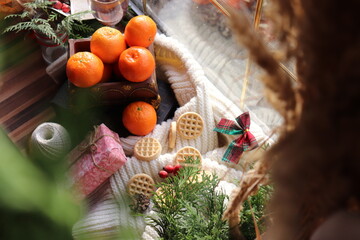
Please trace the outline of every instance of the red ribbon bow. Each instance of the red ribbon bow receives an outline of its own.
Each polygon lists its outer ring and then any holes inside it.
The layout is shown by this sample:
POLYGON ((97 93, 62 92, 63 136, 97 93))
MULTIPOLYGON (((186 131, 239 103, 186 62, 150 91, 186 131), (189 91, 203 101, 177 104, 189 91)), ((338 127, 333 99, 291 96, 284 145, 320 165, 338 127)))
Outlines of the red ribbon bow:
POLYGON ((230 162, 238 163, 243 152, 248 151, 255 149, 258 145, 257 140, 249 130, 250 124, 250 117, 249 112, 245 112, 236 118, 236 123, 235 121, 222 118, 213 131, 215 131, 226 134, 232 135, 236 135, 241 134, 239 137, 231 142, 222 159, 223 161, 230 162))

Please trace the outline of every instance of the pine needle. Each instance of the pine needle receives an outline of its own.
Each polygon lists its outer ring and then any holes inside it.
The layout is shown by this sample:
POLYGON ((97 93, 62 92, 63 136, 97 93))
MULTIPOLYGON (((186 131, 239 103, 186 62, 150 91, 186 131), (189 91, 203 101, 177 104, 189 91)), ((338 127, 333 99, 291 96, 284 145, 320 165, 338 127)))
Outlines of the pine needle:
POLYGON ((159 190, 154 194, 153 199, 154 206, 153 210, 157 213, 157 217, 148 217, 150 224, 157 232, 162 239, 181 240, 191 239, 214 240, 219 240, 228 239, 229 229, 227 223, 221 219, 225 208, 225 201, 227 197, 224 193, 215 191, 220 179, 213 175, 208 175, 195 166, 198 162, 189 159, 185 162, 190 165, 181 169, 176 176, 167 179, 163 182, 158 184, 159 190))

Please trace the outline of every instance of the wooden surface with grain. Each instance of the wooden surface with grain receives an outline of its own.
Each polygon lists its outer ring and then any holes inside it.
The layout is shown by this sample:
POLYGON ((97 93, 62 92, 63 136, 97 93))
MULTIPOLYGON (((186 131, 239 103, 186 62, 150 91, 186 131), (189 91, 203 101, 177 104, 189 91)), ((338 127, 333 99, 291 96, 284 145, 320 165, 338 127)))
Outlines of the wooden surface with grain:
POLYGON ((29 35, 19 34, 8 34, 4 35, 0 35, 0 126, 5 130, 12 141, 22 149, 26 148, 28 139, 32 132, 40 123, 51 120, 55 116, 55 112, 51 106, 50 101, 59 87, 46 72, 46 65, 42 57, 40 46, 29 35))

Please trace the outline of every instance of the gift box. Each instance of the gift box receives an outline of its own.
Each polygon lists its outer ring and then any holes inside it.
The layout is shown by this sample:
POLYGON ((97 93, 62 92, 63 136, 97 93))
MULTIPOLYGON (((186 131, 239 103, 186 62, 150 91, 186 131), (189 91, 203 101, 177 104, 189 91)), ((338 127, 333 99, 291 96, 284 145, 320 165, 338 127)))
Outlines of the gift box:
POLYGON ((86 197, 104 182, 114 173, 125 164, 127 159, 122 148, 118 134, 110 130, 105 124, 101 124, 100 126, 96 127, 94 131, 80 144, 69 154, 70 168, 69 172, 72 182, 72 186, 74 190, 79 196, 81 198, 86 197))
MULTIPOLYGON (((76 110, 79 106, 84 107, 84 102, 86 103, 86 107, 94 107, 99 106, 128 104, 128 103, 136 101, 144 101, 150 103, 157 109, 160 103, 160 96, 158 93, 158 88, 155 71, 154 71, 151 77, 142 82, 131 82, 122 77, 120 77, 113 75, 109 82, 100 83, 88 88, 81 88, 77 87, 68 80, 69 102, 70 107, 76 110)), ((84 39, 69 39, 69 55, 70 57, 77 52, 90 51, 90 38, 84 39)), ((148 49, 154 54, 153 48, 152 44, 148 49)))

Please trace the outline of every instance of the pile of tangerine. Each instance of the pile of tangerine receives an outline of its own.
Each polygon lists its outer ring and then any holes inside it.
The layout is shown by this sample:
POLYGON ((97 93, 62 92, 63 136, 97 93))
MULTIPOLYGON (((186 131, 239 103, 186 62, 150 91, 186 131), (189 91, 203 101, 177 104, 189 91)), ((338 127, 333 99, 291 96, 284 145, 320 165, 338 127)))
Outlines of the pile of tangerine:
MULTIPOLYGON (((78 87, 85 88, 93 86, 98 83, 107 81, 110 78, 112 70, 118 76, 122 76, 127 80, 133 82, 142 82, 149 78, 155 70, 155 60, 153 55, 147 48, 153 43, 157 30, 155 22, 149 17, 141 15, 131 19, 126 26, 123 35, 119 30, 109 27, 104 27, 100 28, 93 33, 90 42, 90 52, 78 52, 71 56, 68 61, 66 67, 66 73, 69 81, 78 87)), ((139 135, 146 135, 152 131, 156 124, 156 110, 148 103, 139 101, 129 104, 125 109, 123 113, 123 124, 132 134, 139 135)))
POLYGON ((90 52, 79 52, 70 57, 67 63, 66 70, 68 79, 76 86, 85 88, 107 80, 113 69, 115 73, 120 73, 123 77, 129 81, 136 82, 142 82, 149 78, 155 69, 155 62, 154 57, 147 48, 153 43, 157 30, 155 22, 149 17, 142 15, 132 18, 126 26, 124 34, 115 28, 107 27, 103 27, 94 32, 90 41, 90 52))

